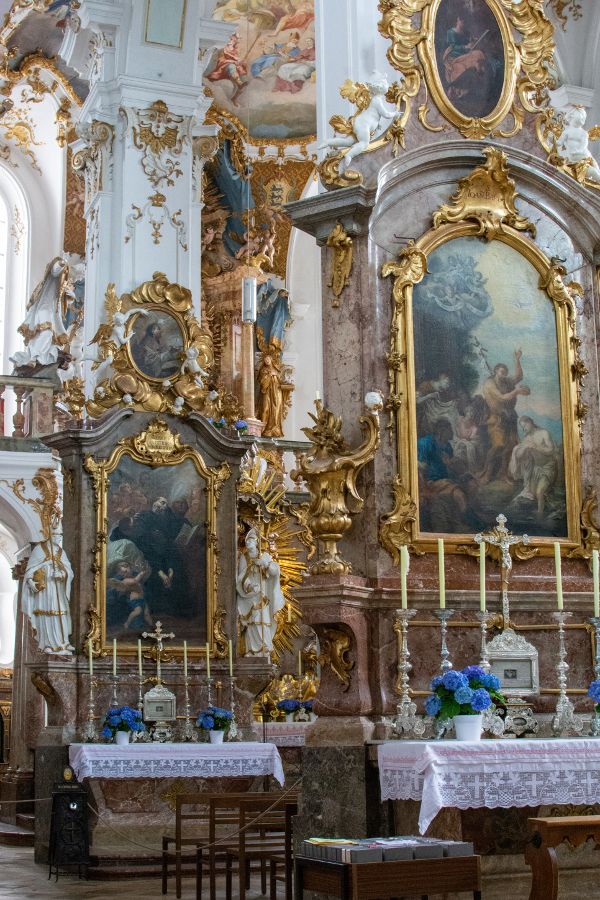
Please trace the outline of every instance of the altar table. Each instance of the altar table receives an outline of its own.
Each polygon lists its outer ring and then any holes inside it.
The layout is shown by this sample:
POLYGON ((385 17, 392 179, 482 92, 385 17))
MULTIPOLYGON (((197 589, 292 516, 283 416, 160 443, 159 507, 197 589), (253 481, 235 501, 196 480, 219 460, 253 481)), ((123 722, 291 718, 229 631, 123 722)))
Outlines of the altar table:
POLYGON ((134 743, 121 746, 114 744, 71 744, 69 748, 69 761, 79 781, 85 778, 121 779, 126 778, 169 778, 182 777, 205 778, 223 778, 272 775, 283 786, 284 780, 282 761, 277 747, 271 743, 247 742, 227 742, 223 744, 196 743, 134 743))
POLYGON ((448 807, 463 809, 480 807, 497 808, 574 804, 583 805, 600 803, 600 739, 504 739, 475 742, 441 741, 395 741, 382 743, 378 748, 378 764, 382 800, 420 800, 419 829, 423 835, 441 808, 448 807))

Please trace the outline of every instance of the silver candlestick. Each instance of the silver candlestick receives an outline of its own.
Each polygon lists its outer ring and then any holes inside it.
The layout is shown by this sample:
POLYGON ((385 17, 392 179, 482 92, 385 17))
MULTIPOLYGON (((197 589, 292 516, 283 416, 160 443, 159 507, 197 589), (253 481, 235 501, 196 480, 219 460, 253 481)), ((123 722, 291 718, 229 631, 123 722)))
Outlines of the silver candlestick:
POLYGON ((477 618, 480 624, 481 639, 480 652, 480 667, 487 673, 489 672, 491 667, 487 647, 487 640, 486 636, 487 628, 487 624, 489 616, 488 612, 485 610, 477 613, 477 618))
MULTIPOLYGON (((588 620, 593 625, 595 632, 595 659, 594 666, 595 678, 596 680, 600 679, 600 617, 593 617, 588 620)), ((600 713, 595 709, 591 721, 591 730, 590 732, 592 736, 600 736, 600 713)))
POLYGON ((117 693, 118 685, 118 676, 113 674, 112 679, 112 698, 110 703, 111 707, 118 707, 119 705, 117 693))
POLYGON ((232 713, 232 717, 228 731, 228 741, 236 741, 240 740, 238 728, 235 717, 235 710, 236 706, 235 701, 235 677, 230 675, 229 681, 230 709, 232 713))
POLYGON ((83 740, 86 742, 98 742, 98 737, 95 720, 95 694, 94 690, 97 686, 97 683, 94 678, 90 675, 89 688, 89 695, 87 720, 83 730, 83 740))
POLYGON ((143 696, 143 677, 140 673, 138 676, 138 696, 137 707, 141 714, 143 712, 144 701, 143 696))
POLYGON ((397 667, 398 675, 396 690, 400 695, 400 701, 397 706, 397 715, 392 721, 394 730, 401 736, 413 733, 418 736, 422 736, 425 732, 426 724, 423 718, 417 714, 417 705, 410 699, 409 680, 412 667, 408 642, 408 628, 410 619, 416 615, 417 609, 397 609, 393 626, 398 638, 398 663, 397 667))
POLYGON ((182 740, 187 741, 197 741, 198 735, 193 723, 191 715, 191 707, 189 689, 190 678, 188 674, 185 674, 184 679, 184 705, 185 721, 181 732, 182 740))
POLYGON ((569 666, 566 660, 567 653, 565 643, 565 622, 571 616, 571 612, 557 611, 551 616, 558 622, 559 638, 559 660, 556 666, 560 693, 557 702, 555 715, 552 720, 552 731, 557 736, 562 736, 573 732, 580 733, 583 728, 583 719, 575 714, 573 705, 567 696, 567 674, 569 670, 569 666))
POLYGON ((436 609, 434 613, 438 619, 439 617, 441 635, 440 668, 442 675, 453 667, 452 663, 449 658, 450 654, 447 645, 447 637, 448 621, 454 614, 454 609, 436 609))
POLYGON ((206 679, 207 683, 207 704, 209 707, 212 706, 212 689, 213 677, 208 675, 206 679))

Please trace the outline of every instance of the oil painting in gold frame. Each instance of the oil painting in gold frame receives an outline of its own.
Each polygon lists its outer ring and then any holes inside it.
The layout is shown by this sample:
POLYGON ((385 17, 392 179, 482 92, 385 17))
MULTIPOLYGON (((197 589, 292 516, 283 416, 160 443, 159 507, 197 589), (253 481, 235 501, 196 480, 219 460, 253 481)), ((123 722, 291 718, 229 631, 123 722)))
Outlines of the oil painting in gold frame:
POLYGON ((89 612, 90 628, 86 641, 91 640, 95 655, 105 655, 116 638, 124 653, 133 653, 143 630, 152 631, 157 620, 161 621, 164 630, 175 632, 175 639, 169 648, 182 650, 184 637, 192 649, 213 645, 218 569, 217 506, 221 485, 229 476, 229 466, 208 467, 198 451, 182 443, 178 434, 170 429, 164 420, 156 418, 140 434, 120 440, 108 459, 98 460, 87 456, 85 466, 94 487, 96 507, 96 541, 94 549, 95 598, 89 612))
POLYGON ((395 558, 402 543, 430 551, 440 536, 458 551, 473 542, 473 534, 492 526, 498 512, 507 515, 511 525, 530 534, 530 546, 538 552, 550 553, 555 539, 568 551, 576 551, 581 541, 580 428, 585 409, 579 393, 585 371, 577 352, 574 297, 582 291, 577 284, 563 282, 564 271, 522 232, 536 230, 516 209, 516 191, 502 152, 489 148, 486 163, 460 182, 457 194, 433 216, 433 228, 401 252, 399 262, 384 265, 383 275, 394 275, 394 306, 389 358, 390 408, 397 440, 397 476, 394 484, 395 508, 381 520, 381 541, 395 558), (505 358, 509 346, 513 359, 505 358))

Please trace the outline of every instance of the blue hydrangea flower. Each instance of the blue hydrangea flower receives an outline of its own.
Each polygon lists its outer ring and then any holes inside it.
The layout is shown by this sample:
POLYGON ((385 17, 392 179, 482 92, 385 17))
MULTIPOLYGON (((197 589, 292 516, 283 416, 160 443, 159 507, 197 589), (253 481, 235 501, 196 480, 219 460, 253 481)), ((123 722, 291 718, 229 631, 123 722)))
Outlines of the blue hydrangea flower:
POLYGON ((462 705, 471 703, 475 692, 469 687, 463 686, 454 692, 454 698, 456 702, 462 705))
POLYGON ((297 711, 300 707, 301 703, 297 700, 291 699, 285 699, 277 703, 277 708, 287 713, 291 713, 297 711))
POLYGON ((111 728, 107 725, 105 725, 102 729, 101 733, 102 737, 107 738, 112 738, 112 732, 111 728))
POLYGON ((436 695, 432 695, 428 697, 425 703, 425 710, 428 716, 436 716, 440 710, 442 705, 440 698, 436 695))
POLYGON ((443 683, 443 679, 441 675, 437 675, 432 678, 430 685, 430 690, 434 691, 443 683))
POLYGON ((303 701, 301 704, 303 708, 307 711, 312 711, 313 707, 313 702, 314 701, 311 700, 307 701, 303 701))
POLYGON ((212 730, 215 725, 215 721, 213 716, 206 714, 201 717, 201 727, 206 730, 212 730))
POLYGON ((489 690, 494 690, 498 691, 500 689, 501 685, 500 679, 495 675, 491 674, 484 674, 484 676, 480 679, 483 686, 484 687, 489 690))
POLYGON ((591 683, 588 691, 588 695, 593 699, 596 704, 600 704, 600 680, 596 680, 591 683))
POLYGON ((484 670, 480 666, 472 665, 467 667, 462 670, 463 674, 469 679, 477 679, 481 680, 485 675, 484 670))
POLYGON ((109 726, 113 727, 117 727, 120 724, 121 720, 120 716, 112 715, 110 716, 109 716, 107 721, 109 726))
POLYGON ((461 672, 450 670, 443 675, 442 682, 443 685, 447 690, 454 691, 463 686, 468 687, 468 681, 466 676, 461 672))
POLYGON ((490 707, 492 702, 488 692, 482 688, 474 690, 471 702, 472 708, 477 712, 481 712, 490 707))

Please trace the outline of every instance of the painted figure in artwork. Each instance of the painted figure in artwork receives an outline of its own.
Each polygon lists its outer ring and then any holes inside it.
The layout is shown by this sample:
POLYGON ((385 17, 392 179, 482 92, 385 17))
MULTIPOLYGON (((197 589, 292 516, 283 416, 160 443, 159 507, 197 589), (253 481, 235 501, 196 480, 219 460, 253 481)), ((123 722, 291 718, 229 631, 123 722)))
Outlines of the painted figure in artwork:
POLYGON ((240 632, 245 644, 245 655, 252 656, 269 657, 273 647, 273 642, 277 628, 277 614, 285 605, 285 600, 281 589, 279 565, 268 552, 260 550, 258 533, 253 527, 246 535, 243 551, 239 554, 236 584, 240 632))
POLYGON ((233 34, 219 56, 215 69, 207 76, 211 82, 228 81, 235 87, 230 100, 237 107, 237 99, 247 83, 247 68, 245 64, 241 62, 239 52, 239 39, 237 35, 233 34))
POLYGON ((504 49, 498 23, 485 0, 443 0, 438 10, 435 25, 435 44, 438 70, 447 96, 454 107, 464 115, 482 117, 491 113, 500 99, 504 78, 504 49))
POLYGON ((430 254, 427 261, 429 272, 413 290, 413 308, 415 360, 415 393, 420 527, 423 532, 458 534, 476 533, 502 509, 522 532, 558 537, 567 534, 564 448, 556 321, 553 303, 539 286, 539 275, 532 265, 514 249, 496 240, 485 245, 475 238, 466 237, 448 241, 430 254))

